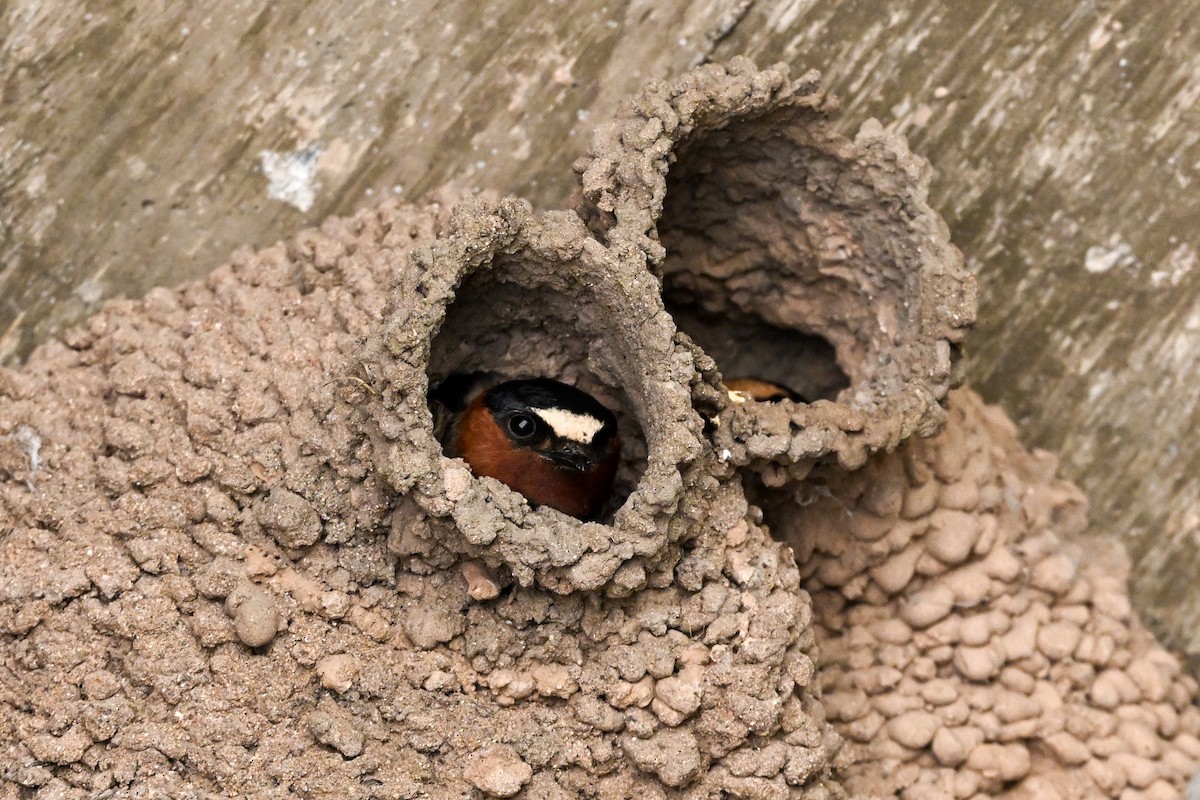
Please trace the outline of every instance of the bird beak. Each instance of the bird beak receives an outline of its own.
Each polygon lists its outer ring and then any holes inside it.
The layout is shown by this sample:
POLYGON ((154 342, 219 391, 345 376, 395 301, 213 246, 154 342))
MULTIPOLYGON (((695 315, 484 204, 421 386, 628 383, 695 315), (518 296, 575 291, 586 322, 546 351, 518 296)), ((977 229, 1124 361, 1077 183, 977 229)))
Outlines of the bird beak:
POLYGON ((580 446, 568 443, 548 451, 546 455, 558 465, 571 470, 583 472, 592 466, 593 460, 590 454, 580 446))

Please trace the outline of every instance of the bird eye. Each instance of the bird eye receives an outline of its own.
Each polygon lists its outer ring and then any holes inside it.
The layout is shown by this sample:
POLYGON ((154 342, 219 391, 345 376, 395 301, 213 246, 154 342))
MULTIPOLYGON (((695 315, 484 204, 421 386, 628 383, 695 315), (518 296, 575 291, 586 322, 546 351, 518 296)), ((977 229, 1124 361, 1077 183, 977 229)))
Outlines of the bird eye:
POLYGON ((515 437, 523 439, 532 437, 536 431, 536 424, 534 420, 530 415, 522 413, 517 413, 510 417, 508 421, 508 426, 509 430, 515 437))

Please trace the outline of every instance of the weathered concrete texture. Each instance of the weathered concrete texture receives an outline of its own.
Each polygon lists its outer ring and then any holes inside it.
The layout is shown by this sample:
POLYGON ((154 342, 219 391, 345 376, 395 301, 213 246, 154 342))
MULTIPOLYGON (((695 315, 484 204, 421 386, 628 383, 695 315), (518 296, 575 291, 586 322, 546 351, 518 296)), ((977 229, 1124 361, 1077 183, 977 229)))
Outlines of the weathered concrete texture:
POLYGON ((649 78, 673 74, 702 59, 738 17, 738 5, 715 0, 667 5, 620 2, 582 8, 576 3, 443 2, 432 0, 307 4, 286 8, 260 0, 240 0, 214 9, 187 3, 117 2, 96 8, 71 0, 46 3, 17 0, 0 6, 0 316, 0 356, 10 361, 115 295, 139 296, 150 288, 203 276, 243 244, 266 245, 332 213, 347 213, 387 197, 418 198, 449 180, 518 192, 540 204, 560 206, 570 186, 560 179, 591 137, 589 111, 603 118, 649 78))

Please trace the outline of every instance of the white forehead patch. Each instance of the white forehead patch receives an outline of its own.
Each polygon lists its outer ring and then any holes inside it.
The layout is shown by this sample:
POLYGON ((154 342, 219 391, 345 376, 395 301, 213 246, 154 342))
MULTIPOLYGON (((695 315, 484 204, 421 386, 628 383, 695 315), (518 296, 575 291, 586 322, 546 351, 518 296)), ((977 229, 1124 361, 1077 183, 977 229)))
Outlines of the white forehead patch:
POLYGON ((580 414, 557 408, 531 408, 531 410, 549 426, 557 436, 583 444, 590 444, 596 435, 603 427, 603 421, 586 414, 580 414))

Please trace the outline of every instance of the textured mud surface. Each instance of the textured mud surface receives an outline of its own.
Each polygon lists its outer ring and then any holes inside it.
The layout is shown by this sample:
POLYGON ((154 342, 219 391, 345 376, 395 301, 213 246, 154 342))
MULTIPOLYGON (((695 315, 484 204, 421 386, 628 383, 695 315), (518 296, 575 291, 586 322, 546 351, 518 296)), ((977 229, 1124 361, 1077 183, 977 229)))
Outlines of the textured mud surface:
POLYGON ((876 457, 863 469, 810 488, 808 496, 771 497, 766 504, 775 535, 792 544, 814 604, 825 710, 859 761, 844 773, 848 791, 917 798, 995 796, 1044 800, 1091 797, 1177 797, 1200 758, 1200 710, 1194 704, 1196 683, 1138 622, 1127 599, 1128 563, 1120 547, 1077 538, 1085 528, 1085 506, 1079 489, 1056 477, 1053 456, 1024 451, 1004 414, 965 389, 951 394, 948 426, 932 440, 912 440, 894 454, 876 457))
POLYGON ((833 109, 811 75, 799 81, 740 62, 651 87, 599 135, 582 173, 581 210, 536 216, 521 201, 481 199, 368 210, 259 253, 242 252, 202 283, 114 305, 0 378, 0 779, 5 796, 502 797, 962 797, 985 796, 1175 796, 1200 748, 1193 685, 1132 619, 1119 570, 1068 549, 1083 520, 1077 494, 1016 444, 1007 425, 965 391, 948 396, 954 349, 974 313, 971 284, 924 198, 927 166, 869 124, 854 143, 828 133, 822 118, 833 109), (558 377, 587 388, 619 411, 625 444, 618 496, 603 521, 587 524, 541 508, 441 455, 425 399, 430 382, 471 369, 558 377), (732 404, 719 380, 750 362, 737 351, 782 335, 796 356, 767 377, 798 385, 815 403, 732 404))

